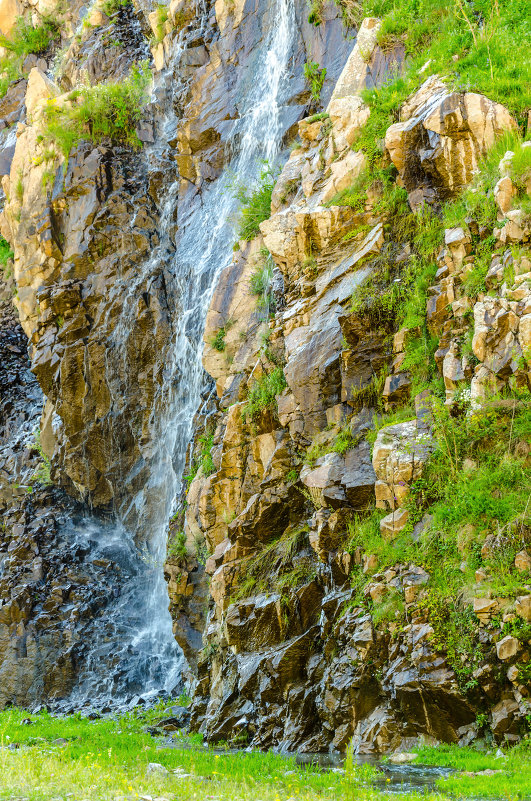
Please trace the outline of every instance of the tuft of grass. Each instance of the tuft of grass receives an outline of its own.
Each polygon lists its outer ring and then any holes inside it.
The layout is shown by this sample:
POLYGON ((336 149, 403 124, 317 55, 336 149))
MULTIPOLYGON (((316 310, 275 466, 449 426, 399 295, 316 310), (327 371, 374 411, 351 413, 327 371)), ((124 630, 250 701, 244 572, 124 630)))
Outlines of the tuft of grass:
POLYGON ((120 9, 131 5, 132 0, 105 0, 102 6, 102 10, 107 16, 111 17, 118 13, 120 9))
POLYGON ((253 272, 250 279, 249 289, 251 294, 256 297, 257 308, 262 311, 268 314, 275 310, 275 300, 272 291, 272 286, 274 263, 271 255, 266 248, 262 248, 261 253, 263 260, 256 268, 253 272))
POLYGON ((305 63, 304 68, 304 76, 310 91, 311 96, 314 102, 319 103, 322 90, 326 76, 327 68, 321 68, 317 62, 311 61, 305 63))
POLYGON ((264 163, 257 182, 254 187, 248 188, 241 183, 236 183, 234 189, 235 196, 239 202, 240 206, 238 228, 238 238, 248 242, 260 233, 259 225, 271 216, 271 197, 276 181, 276 176, 269 164, 264 163))
POLYGON ((58 107, 52 98, 45 108, 45 126, 43 139, 56 145, 63 155, 67 159, 72 148, 83 140, 88 140, 96 145, 109 138, 114 143, 140 149, 141 143, 136 132, 136 128, 141 119, 144 105, 148 102, 148 87, 151 77, 148 62, 139 65, 134 65, 128 78, 121 82, 110 82, 73 91, 69 97, 72 105, 58 107))
POLYGON ((242 418, 244 421, 249 420, 257 420, 265 411, 269 411, 276 415, 277 409, 277 396, 284 390, 287 385, 282 367, 277 366, 270 373, 263 376, 251 385, 247 399, 242 410, 242 418))
POLYGON ((167 548, 167 559, 181 560, 186 558, 188 554, 186 546, 186 533, 182 530, 176 533, 176 535, 168 539, 167 548))

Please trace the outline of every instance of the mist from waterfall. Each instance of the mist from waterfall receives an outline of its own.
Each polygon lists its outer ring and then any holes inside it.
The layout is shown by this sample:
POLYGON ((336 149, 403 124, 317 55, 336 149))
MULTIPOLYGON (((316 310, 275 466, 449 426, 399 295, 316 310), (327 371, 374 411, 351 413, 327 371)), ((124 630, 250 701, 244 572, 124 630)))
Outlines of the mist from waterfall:
MULTIPOLYGON (((77 685, 70 700, 78 706, 118 700, 125 702, 137 695, 148 697, 178 689, 185 660, 173 636, 167 588, 163 574, 169 518, 180 486, 194 416, 198 408, 204 373, 202 368, 203 332, 207 310, 218 276, 231 261, 234 236, 232 222, 238 206, 228 185, 230 175, 251 185, 260 172, 262 160, 275 161, 281 147, 283 132, 281 117, 282 99, 290 61, 295 27, 293 0, 272 0, 263 15, 263 36, 255 51, 238 103, 239 117, 234 121, 228 142, 229 162, 223 174, 215 181, 203 187, 200 199, 180 222, 175 235, 175 218, 180 182, 179 174, 168 177, 161 205, 159 229, 160 243, 123 297, 121 318, 116 323, 108 354, 127 360, 125 342, 134 320, 135 298, 147 276, 162 267, 175 308, 171 321, 171 342, 165 353, 160 390, 154 404, 148 440, 143 445, 143 458, 149 466, 149 478, 140 492, 132 493, 121 505, 113 521, 104 523, 92 516, 69 521, 67 535, 87 548, 91 559, 108 559, 119 566, 122 576, 122 589, 84 634, 83 657, 77 685)), ((183 88, 175 84, 183 52, 181 39, 166 70, 156 78, 154 94, 166 98, 166 113, 155 143, 145 157, 155 159, 162 143, 179 127, 170 94, 183 88)), ((198 17, 199 29, 207 23, 207 11, 198 17)), ((125 291, 122 284, 113 291, 125 291)))

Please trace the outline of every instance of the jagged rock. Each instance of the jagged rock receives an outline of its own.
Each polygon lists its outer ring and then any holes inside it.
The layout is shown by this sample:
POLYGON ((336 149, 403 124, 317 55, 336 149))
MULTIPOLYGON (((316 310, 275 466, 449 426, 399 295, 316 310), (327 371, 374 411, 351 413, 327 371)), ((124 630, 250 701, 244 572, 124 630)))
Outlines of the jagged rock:
POLYGON ((401 531, 406 527, 409 516, 409 512, 405 509, 398 508, 385 517, 380 522, 380 530, 383 536, 392 539, 401 531))
POLYGON ((470 182, 479 161, 504 131, 516 129, 516 123, 504 107, 479 94, 450 92, 437 76, 429 77, 402 109, 400 122, 394 124, 387 130, 385 143, 391 159, 398 171, 402 182, 409 194, 412 206, 421 205, 423 201, 431 202, 437 197, 445 199, 458 193, 461 188, 470 182))
POLYGON ((515 714, 518 710, 518 704, 513 698, 501 700, 492 710, 491 716, 492 720, 491 726, 494 735, 499 741, 507 733, 513 731, 515 724, 515 714))
POLYGON ((380 482, 378 492, 378 500, 382 509, 386 503, 391 509, 403 502, 409 491, 409 484, 420 476, 424 465, 433 449, 434 445, 431 435, 423 431, 418 431, 416 420, 382 428, 379 432, 373 448, 372 461, 375 473, 380 482))

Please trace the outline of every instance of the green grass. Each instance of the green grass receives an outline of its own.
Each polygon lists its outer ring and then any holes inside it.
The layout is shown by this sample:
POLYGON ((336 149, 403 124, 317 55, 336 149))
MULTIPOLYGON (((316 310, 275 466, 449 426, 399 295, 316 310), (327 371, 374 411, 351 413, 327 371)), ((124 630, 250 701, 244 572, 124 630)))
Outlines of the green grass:
POLYGON ((46 15, 39 24, 35 25, 21 17, 17 18, 12 33, 8 36, 0 35, 0 46, 6 49, 7 53, 0 61, 0 98, 5 95, 10 84, 21 77, 23 60, 30 54, 40 55, 45 53, 53 43, 60 38, 60 29, 59 22, 46 15))
POLYGON ((266 374, 251 384, 246 402, 242 410, 242 416, 243 420, 257 420, 267 409, 275 415, 277 411, 277 396, 284 390, 287 385, 282 367, 276 367, 268 374, 266 374))
MULTIPOLYGON (((412 563, 424 567, 431 576, 420 605, 434 629, 433 644, 446 654, 463 691, 467 692, 476 686, 472 674, 482 655, 478 638, 478 623, 470 606, 461 600, 463 592, 477 594, 492 593, 493 597, 514 597, 525 592, 525 578, 514 567, 514 556, 524 545, 531 546, 531 512, 528 503, 531 492, 531 469, 523 456, 516 456, 515 444, 531 438, 531 397, 524 395, 519 398, 495 400, 486 408, 454 418, 440 401, 433 404, 434 430, 438 446, 419 479, 413 483, 406 505, 410 513, 408 525, 392 542, 381 536, 379 522, 385 511, 374 510, 369 516, 354 518, 348 525, 347 549, 352 552, 360 545, 367 554, 375 554, 378 561, 376 570, 381 571, 400 563, 412 563), (431 525, 416 542, 411 539, 412 527, 427 513, 433 517, 431 525), (485 556, 481 556, 481 547, 489 533, 501 533, 500 546, 485 556), (475 589, 475 569, 485 567, 488 579, 475 589), (474 461, 472 467, 462 468, 465 457, 474 461)), ((377 624, 401 618, 402 611, 397 599, 388 598, 382 609, 364 597, 363 590, 369 579, 356 567, 350 579, 356 591, 355 603, 366 606, 376 613, 377 624)), ((377 429, 412 417, 412 408, 406 407, 375 421, 377 429)), ((523 620, 512 625, 523 626, 523 620)), ((369 438, 374 441, 375 431, 369 438)))
POLYGON ((326 68, 321 68, 318 62, 310 61, 305 63, 304 68, 304 76, 308 85, 312 99, 315 103, 319 103, 321 93, 324 83, 327 71, 326 68))
POLYGON ((249 187, 238 181, 234 184, 233 189, 236 198, 240 203, 238 226, 238 239, 249 241, 260 233, 259 225, 271 216, 271 198, 277 176, 268 164, 263 164, 258 180, 254 186, 249 187))
POLYGON ((249 290, 252 295, 256 297, 256 301, 257 309, 268 314, 274 310, 275 306, 275 300, 272 291, 272 287, 274 263, 271 255, 266 248, 262 248, 261 253, 263 261, 257 265, 250 278, 249 286, 249 290))
POLYGON ((531 41, 531 31, 527 3, 523 0, 510 0, 498 4, 485 0, 472 0, 464 5, 466 20, 456 3, 449 4, 439 0, 367 0, 363 5, 363 16, 383 16, 383 24, 379 34, 379 44, 385 48, 398 40, 404 44, 408 58, 406 70, 378 89, 365 92, 365 98, 371 107, 371 116, 358 144, 367 154, 371 163, 380 156, 378 141, 382 139, 388 126, 398 120, 398 110, 405 99, 431 73, 445 77, 453 89, 479 92, 507 106, 521 124, 525 124, 527 111, 531 106, 531 64, 527 56, 531 41), (419 74, 419 69, 430 59, 429 71, 419 74))
POLYGON ((10 277, 10 275, 6 275, 7 263, 9 260, 13 258, 14 254, 8 242, 4 238, 0 236, 0 264, 3 268, 5 281, 10 277))
POLYGON ((187 554, 186 541, 186 534, 183 530, 177 532, 174 536, 168 539, 167 548, 167 558, 180 560, 186 558, 187 554))
POLYGON ((461 747, 454 745, 441 745, 437 747, 424 747, 417 749, 418 759, 421 763, 454 768, 458 772, 436 782, 438 789, 446 796, 457 798, 492 798, 515 799, 525 799, 531 797, 531 740, 526 738, 523 742, 506 751, 502 758, 496 757, 495 749, 485 753, 470 747, 461 747), (462 776, 460 772, 477 772, 487 770, 502 770, 503 774, 482 776, 462 776))
POLYGON ((177 737, 178 748, 159 748, 160 741, 145 732, 145 727, 163 717, 163 705, 147 713, 130 713, 119 718, 90 721, 78 715, 55 718, 46 713, 36 715, 17 709, 0 712, 0 760, 2 771, 0 798, 22 797, 31 801, 42 801, 58 797, 92 801, 120 798, 136 800, 142 796, 173 798, 185 801, 214 798, 226 801, 279 801, 294 797, 303 801, 322 799, 347 801, 360 792, 368 799, 380 796, 368 786, 376 771, 353 766, 346 775, 322 771, 318 767, 298 767, 293 759, 272 753, 215 751, 202 745, 200 735, 177 737), (148 763, 161 763, 170 773, 163 776, 145 776, 148 763), (20 746, 14 751, 5 747, 13 742, 20 746), (66 739, 66 744, 53 744, 53 739, 66 739), (181 779, 174 771, 189 775, 181 779))
POLYGON ((211 453, 213 446, 214 434, 206 432, 199 436, 197 441, 199 448, 198 454, 194 453, 194 457, 190 474, 184 477, 186 481, 190 484, 201 468, 202 475, 207 477, 214 473, 216 469, 214 463, 211 453))
POLYGON ((102 9, 105 14, 110 17, 119 12, 121 8, 131 5, 131 0, 105 0, 102 6, 102 9))
POLYGON ((57 106, 52 98, 45 108, 45 130, 42 138, 49 143, 55 143, 66 159, 74 146, 86 139, 96 145, 105 140, 109 139, 114 143, 136 148, 142 147, 135 129, 141 119, 144 106, 148 99, 148 86, 151 79, 148 63, 132 66, 131 75, 121 82, 111 82, 83 88, 70 93, 71 105, 57 106))

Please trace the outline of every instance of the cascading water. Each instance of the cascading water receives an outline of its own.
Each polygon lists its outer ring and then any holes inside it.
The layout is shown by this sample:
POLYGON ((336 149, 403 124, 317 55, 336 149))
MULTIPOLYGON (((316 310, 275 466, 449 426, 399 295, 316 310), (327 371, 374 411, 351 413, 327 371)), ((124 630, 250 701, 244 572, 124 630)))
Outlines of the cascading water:
MULTIPOLYGON (((262 39, 255 49, 237 104, 239 113, 229 136, 228 149, 232 156, 224 174, 202 191, 200 202, 193 203, 181 220, 177 243, 173 241, 174 217, 180 181, 178 174, 167 180, 160 216, 160 243, 121 301, 123 312, 115 327, 112 342, 108 343, 107 370, 120 363, 120 369, 127 371, 125 343, 134 320, 134 299, 148 276, 159 266, 163 270, 172 304, 171 341, 165 355, 163 379, 154 404, 148 440, 142 447, 142 455, 149 468, 149 477, 141 491, 132 493, 122 501, 114 521, 104 524, 91 516, 69 522, 67 536, 82 545, 93 559, 108 559, 120 567, 122 589, 118 597, 110 600, 104 612, 85 631, 78 683, 71 700, 76 704, 125 700, 139 693, 145 697, 174 689, 179 685, 184 659, 174 639, 163 572, 168 521, 184 468, 187 446, 191 437, 193 417, 199 405, 202 380, 202 337, 207 308, 219 273, 231 262, 234 235, 230 221, 236 210, 236 202, 226 183, 233 174, 248 185, 255 180, 263 159, 273 162, 280 150, 283 132, 281 114, 283 93, 288 73, 295 25, 293 0, 272 0, 262 16, 262 39)), ((161 77, 155 91, 163 97, 178 71, 183 47, 177 46, 166 74, 161 77)), ((165 140, 179 123, 167 101, 168 110, 158 135, 165 140)), ((147 157, 156 158, 158 145, 156 141, 147 157)), ((124 291, 124 285, 117 285, 116 291, 124 291)))

